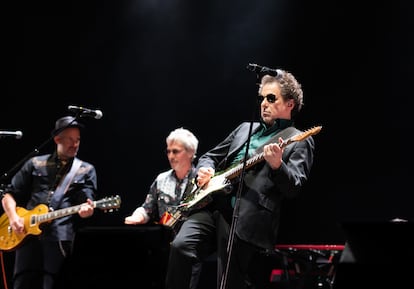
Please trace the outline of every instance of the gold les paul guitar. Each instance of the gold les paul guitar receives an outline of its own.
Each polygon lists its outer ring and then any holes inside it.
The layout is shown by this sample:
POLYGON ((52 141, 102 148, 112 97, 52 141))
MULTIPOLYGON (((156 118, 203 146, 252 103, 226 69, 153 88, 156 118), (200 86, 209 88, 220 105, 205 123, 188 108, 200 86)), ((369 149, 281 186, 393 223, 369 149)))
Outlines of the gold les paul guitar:
MULTIPOLYGON (((78 213, 83 204, 78 205, 49 212, 48 207, 44 204, 40 204, 31 210, 27 210, 21 207, 17 207, 16 211, 19 216, 24 218, 24 222, 25 230, 22 234, 14 232, 11 227, 7 216, 4 212, 0 219, 0 250, 7 251, 11 251, 18 247, 25 238, 29 235, 38 235, 42 232, 39 226, 43 223, 49 222, 55 219, 78 213)), ((113 197, 106 197, 93 203, 94 208, 98 208, 105 211, 111 211, 120 207, 121 201, 121 197, 117 195, 113 197)))
MULTIPOLYGON (((231 185, 231 180, 239 176, 242 171, 243 167, 243 162, 223 172, 219 172, 214 176, 210 180, 205 186, 199 187, 192 192, 185 198, 180 206, 182 211, 189 210, 193 208, 203 206, 204 202, 200 202, 214 192, 224 190, 231 185)), ((278 144, 281 148, 285 147, 291 143, 301 141, 307 138, 320 132, 323 126, 316 126, 298 134, 278 144)), ((263 152, 254 156, 246 161, 246 168, 249 168, 264 160, 264 154, 263 152)))

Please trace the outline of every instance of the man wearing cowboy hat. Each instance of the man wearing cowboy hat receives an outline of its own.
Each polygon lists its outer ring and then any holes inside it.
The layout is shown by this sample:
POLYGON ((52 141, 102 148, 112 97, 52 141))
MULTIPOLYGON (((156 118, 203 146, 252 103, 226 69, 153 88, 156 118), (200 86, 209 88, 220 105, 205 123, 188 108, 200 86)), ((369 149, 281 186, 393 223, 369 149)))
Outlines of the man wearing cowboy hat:
POLYGON ((10 227, 16 235, 21 237, 28 233, 28 228, 25 224, 25 217, 18 214, 17 207, 23 207, 28 211, 36 209, 39 205, 44 204, 52 211, 79 205, 77 213, 62 216, 42 225, 40 234, 30 235, 16 248, 12 285, 14 289, 50 289, 60 288, 59 282, 64 264, 70 255, 76 229, 81 219, 91 217, 94 211, 93 201, 97 191, 97 179, 95 167, 91 164, 81 160, 76 157, 79 149, 81 130, 84 126, 71 116, 66 116, 58 119, 52 132, 52 138, 57 147, 52 153, 32 157, 24 163, 20 169, 12 178, 9 190, 3 195, 2 204, 5 212, 8 216, 10 227))

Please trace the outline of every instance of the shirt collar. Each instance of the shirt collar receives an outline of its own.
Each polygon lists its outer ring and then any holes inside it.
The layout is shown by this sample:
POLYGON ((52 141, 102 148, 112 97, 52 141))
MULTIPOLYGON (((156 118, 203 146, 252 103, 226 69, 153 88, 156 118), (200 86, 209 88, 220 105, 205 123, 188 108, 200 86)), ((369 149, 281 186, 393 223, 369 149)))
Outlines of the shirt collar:
POLYGON ((268 135, 275 132, 286 128, 290 126, 293 126, 294 124, 293 120, 289 119, 276 119, 273 125, 269 126, 265 123, 262 120, 261 122, 262 134, 264 135, 268 135))

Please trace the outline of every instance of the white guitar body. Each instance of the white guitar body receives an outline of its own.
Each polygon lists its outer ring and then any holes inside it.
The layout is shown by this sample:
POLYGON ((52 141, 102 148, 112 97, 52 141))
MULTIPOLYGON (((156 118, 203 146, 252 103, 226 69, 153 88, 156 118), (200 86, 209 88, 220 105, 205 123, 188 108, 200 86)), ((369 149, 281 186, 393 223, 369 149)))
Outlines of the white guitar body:
POLYGON ((205 187, 197 189, 194 193, 193 197, 189 202, 185 203, 185 208, 188 209, 192 208, 193 206, 197 204, 206 197, 212 193, 218 191, 225 191, 231 184, 229 178, 228 180, 225 173, 215 176, 208 182, 207 187, 205 187))

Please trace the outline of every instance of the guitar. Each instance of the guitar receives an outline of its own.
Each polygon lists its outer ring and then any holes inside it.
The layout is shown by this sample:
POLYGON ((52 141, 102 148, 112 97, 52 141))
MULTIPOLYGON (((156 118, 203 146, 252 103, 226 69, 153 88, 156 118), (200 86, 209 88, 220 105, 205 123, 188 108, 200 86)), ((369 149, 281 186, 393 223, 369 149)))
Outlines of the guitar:
MULTIPOLYGON (((189 210, 193 208, 197 205, 200 207, 200 202, 208 196, 214 192, 218 191, 222 191, 228 189, 231 184, 231 180, 240 175, 242 171, 243 167, 243 161, 235 166, 223 172, 219 172, 213 176, 207 184, 203 186, 197 188, 186 197, 181 205, 182 210, 189 210)), ((302 141, 312 135, 314 135, 320 132, 323 126, 316 126, 285 140, 278 145, 283 148, 290 144, 294 142, 302 141)), ((265 153, 261 152, 246 161, 246 168, 249 168, 264 160, 264 154, 265 153)), ((203 205, 201 203, 201 208, 203 205)))
POLYGON ((172 229, 174 233, 177 233, 181 226, 182 222, 186 219, 188 211, 186 207, 186 203, 182 203, 182 204, 176 206, 172 206, 168 208, 167 209, 162 215, 158 223, 172 229))
MULTIPOLYGON (((58 218, 74 214, 78 212, 83 204, 73 206, 49 212, 48 207, 44 204, 40 204, 31 210, 27 210, 21 207, 16 207, 16 211, 19 216, 24 218, 25 233, 20 234, 13 231, 9 223, 8 217, 5 212, 0 218, 0 250, 11 251, 18 247, 25 238, 29 235, 39 235, 42 231, 39 227, 42 223, 46 223, 58 218)), ((93 207, 106 211, 111 211, 120 207, 121 201, 120 196, 106 197, 100 200, 93 202, 93 207)))
POLYGON ((170 227, 176 233, 178 232, 179 226, 178 226, 183 220, 184 216, 182 211, 177 207, 169 207, 163 214, 160 219, 158 223, 167 227, 170 227))

